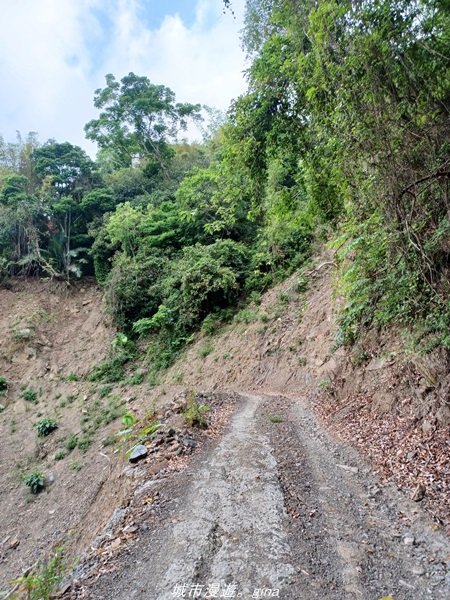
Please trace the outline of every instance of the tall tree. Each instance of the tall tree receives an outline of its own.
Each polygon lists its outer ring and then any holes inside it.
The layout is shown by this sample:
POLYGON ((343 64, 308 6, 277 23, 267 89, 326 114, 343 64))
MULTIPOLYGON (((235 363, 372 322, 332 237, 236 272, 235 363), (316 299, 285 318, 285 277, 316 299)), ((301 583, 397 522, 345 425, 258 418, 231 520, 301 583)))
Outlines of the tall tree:
POLYGON ((166 86, 152 84, 147 77, 129 73, 119 83, 111 73, 106 76, 106 88, 96 90, 94 100, 95 107, 101 110, 100 116, 86 124, 85 129, 87 138, 96 142, 102 151, 109 151, 117 167, 131 166, 136 159, 145 159, 148 164, 149 175, 164 169, 172 154, 169 143, 175 141, 180 131, 186 130, 189 119, 200 119, 200 104, 176 103, 174 92, 166 86))

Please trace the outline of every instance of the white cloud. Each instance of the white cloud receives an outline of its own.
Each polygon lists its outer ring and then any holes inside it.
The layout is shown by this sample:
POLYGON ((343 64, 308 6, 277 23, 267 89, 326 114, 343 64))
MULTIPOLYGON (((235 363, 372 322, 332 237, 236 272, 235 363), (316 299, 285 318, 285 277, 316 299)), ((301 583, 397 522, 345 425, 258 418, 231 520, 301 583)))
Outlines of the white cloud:
POLYGON ((138 0, 21 0, 16 3, 0 0, 0 9, 4 25, 0 38, 0 133, 10 140, 18 128, 23 134, 30 130, 38 131, 42 140, 52 137, 90 147, 84 139, 83 125, 96 114, 93 104, 93 91, 104 84, 104 75, 110 71, 119 78, 131 71, 148 77, 153 82, 166 84, 175 91, 178 100, 198 102, 225 109, 231 100, 244 90, 244 59, 239 43, 239 30, 241 26, 244 0, 234 0, 235 19, 230 13, 223 14, 221 0, 197 0, 195 23, 189 27, 176 15, 167 15, 158 29, 149 30, 142 19, 138 0), (112 26, 109 40, 104 41, 105 30, 92 9, 107 10, 112 26), (102 51, 98 53, 99 43, 102 51))

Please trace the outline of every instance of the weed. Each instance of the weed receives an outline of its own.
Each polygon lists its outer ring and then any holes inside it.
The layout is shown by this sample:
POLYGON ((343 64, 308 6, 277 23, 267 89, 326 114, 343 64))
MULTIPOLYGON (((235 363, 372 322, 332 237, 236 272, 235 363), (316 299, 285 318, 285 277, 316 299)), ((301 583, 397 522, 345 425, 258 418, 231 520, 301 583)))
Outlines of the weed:
POLYGON ((254 290, 250 292, 249 297, 250 302, 252 302, 256 305, 260 305, 261 303, 261 293, 257 291, 254 290))
POLYGON ((284 305, 288 303, 289 303, 289 295, 285 292, 280 292, 277 297, 277 300, 279 304, 283 304, 284 305))
POLYGON ((21 398, 28 402, 35 404, 39 403, 38 402, 38 395, 36 391, 30 388, 23 390, 21 394, 21 398))
POLYGON ((299 293, 303 293, 306 291, 308 284, 308 278, 305 274, 301 274, 297 282, 296 287, 296 291, 299 293))
POLYGON ((45 479, 44 475, 40 472, 36 471, 24 476, 23 481, 26 486, 30 488, 31 493, 37 494, 45 488, 45 479))
POLYGON ((272 416, 269 416, 269 421, 274 424, 282 423, 285 420, 280 416, 274 415, 270 415, 272 416))
POLYGON ((71 373, 70 372, 66 378, 66 381, 69 382, 75 382, 79 381, 79 377, 76 373, 72 372, 71 373))
POLYGON ((108 358, 101 362, 95 367, 91 371, 87 379, 92 382, 105 383, 116 383, 122 381, 125 377, 125 365, 131 360, 132 356, 128 351, 120 351, 120 352, 108 358))
POLYGON ((17 342, 25 342, 31 340, 35 335, 35 333, 33 329, 27 327, 24 327, 20 328, 15 328, 11 331, 11 335, 13 339, 17 342))
POLYGON ((89 435, 84 435, 83 437, 79 438, 77 442, 77 446, 80 450, 85 451, 86 451, 92 442, 92 441, 89 435))
POLYGON ((132 343, 125 334, 119 332, 119 334, 118 332, 113 340, 112 339, 111 345, 113 349, 124 349, 128 347, 132 343))
POLYGON ((74 472, 79 472, 83 467, 82 463, 75 461, 70 465, 71 470, 76 471, 74 472))
POLYGON ((123 403, 121 398, 117 396, 111 396, 108 400, 106 406, 101 403, 99 399, 90 404, 81 419, 81 425, 82 431, 86 434, 92 435, 100 426, 108 424, 123 414, 123 410, 121 410, 122 403, 123 403))
POLYGON ((101 387, 98 393, 99 397, 103 399, 104 398, 110 395, 113 389, 113 386, 109 385, 106 385, 101 387))
POLYGON ((144 379, 144 373, 142 372, 136 372, 131 377, 127 378, 124 382, 126 385, 138 385, 143 383, 144 379))
POLYGON ((328 379, 322 379, 319 383, 319 388, 323 393, 327 393, 331 392, 332 388, 332 382, 328 379))
POLYGON ((299 356, 297 359, 299 366, 304 367, 302 366, 306 366, 307 362, 307 360, 305 356, 299 356))
POLYGON ((220 326, 220 322, 214 314, 209 314, 204 320, 201 327, 201 332, 205 335, 211 336, 216 333, 220 326))
POLYGON ((65 447, 69 452, 76 448, 78 444, 78 437, 76 434, 72 434, 66 441, 64 445, 65 445, 65 447))
POLYGON ((63 449, 62 449, 57 452, 56 453, 54 457, 55 461, 59 461, 64 459, 67 455, 67 451, 63 449))
POLYGON ((270 319, 269 315, 268 315, 265 313, 261 313, 260 315, 260 319, 262 323, 268 323, 270 319))
POLYGON ((187 402, 186 408, 183 413, 184 420, 188 426, 194 426, 202 428, 207 428, 208 424, 205 414, 211 409, 206 405, 202 405, 197 402, 196 397, 195 391, 191 391, 188 397, 187 402))
POLYGON ((249 324, 254 322, 258 320, 259 316, 259 312, 248 308, 244 308, 235 315, 234 320, 236 323, 240 323, 249 324))
POLYGON ((199 358, 203 359, 213 352, 214 348, 212 344, 212 343, 209 342, 205 344, 199 349, 198 354, 199 358))
POLYGON ((149 385, 153 387, 159 385, 160 379, 157 368, 152 368, 149 373, 147 377, 147 381, 149 385))
POLYGON ((127 413, 123 415, 121 419, 124 426, 128 428, 133 427, 135 424, 137 420, 135 416, 131 413, 127 413))
POLYGON ((7 391, 8 385, 6 378, 4 376, 0 376, 0 394, 4 393, 7 391))
POLYGON ((46 563, 40 563, 37 568, 37 573, 25 576, 13 582, 19 584, 21 591, 26 592, 28 600, 48 600, 52 598, 63 578, 62 549, 57 548, 51 560, 46 563))
POLYGON ((36 429, 39 437, 46 437, 55 430, 56 430, 58 426, 56 422, 52 419, 44 418, 35 423, 34 426, 36 429))
POLYGON ((118 435, 115 433, 111 433, 113 434, 110 434, 103 439, 102 443, 104 447, 117 444, 118 439, 118 435))
POLYGON ((365 351, 358 348, 355 348, 351 355, 351 361, 353 365, 358 366, 362 365, 362 364, 368 360, 369 356, 365 351))
POLYGON ((17 429, 17 423, 15 419, 16 418, 12 418, 10 422, 10 431, 11 433, 15 433, 17 429))

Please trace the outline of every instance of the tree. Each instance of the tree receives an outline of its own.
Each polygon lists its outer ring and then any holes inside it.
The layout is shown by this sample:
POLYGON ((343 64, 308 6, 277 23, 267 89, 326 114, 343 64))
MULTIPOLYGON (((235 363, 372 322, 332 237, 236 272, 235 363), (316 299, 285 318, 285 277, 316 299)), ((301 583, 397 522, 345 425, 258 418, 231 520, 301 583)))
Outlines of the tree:
POLYGON ((32 157, 34 165, 34 171, 41 181, 47 180, 51 189, 55 192, 55 196, 59 198, 70 195, 74 199, 79 200, 85 191, 92 188, 99 180, 96 174, 94 163, 82 149, 67 142, 63 143, 57 143, 50 139, 46 144, 34 150, 32 157))
POLYGON ((106 77, 106 87, 95 91, 94 102, 95 107, 101 110, 99 118, 92 120, 84 126, 87 138, 98 143, 101 151, 110 150, 117 167, 131 166, 136 159, 145 159, 148 171, 164 170, 172 155, 169 143, 176 140, 179 132, 187 128, 188 119, 200 119, 200 104, 176 103, 174 92, 166 86, 152 84, 148 78, 130 73, 119 82, 110 73, 106 77))
POLYGON ((111 210, 114 204, 109 193, 89 197, 89 192, 100 185, 101 181, 93 162, 82 149, 67 142, 59 144, 51 140, 39 148, 33 151, 32 158, 35 174, 40 181, 39 195, 47 207, 48 231, 47 249, 49 256, 49 263, 53 265, 54 273, 64 273, 68 279, 71 273, 81 277, 82 272, 81 265, 87 263, 87 252, 90 241, 88 233, 89 220, 107 210, 111 210))

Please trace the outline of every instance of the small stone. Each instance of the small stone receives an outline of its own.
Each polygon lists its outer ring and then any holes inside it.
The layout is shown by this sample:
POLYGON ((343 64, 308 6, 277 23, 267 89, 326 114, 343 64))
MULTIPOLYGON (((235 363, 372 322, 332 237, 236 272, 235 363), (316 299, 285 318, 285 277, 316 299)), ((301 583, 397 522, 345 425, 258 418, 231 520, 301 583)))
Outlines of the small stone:
POLYGON ((173 428, 169 428, 169 430, 167 432, 167 438, 173 438, 176 434, 176 430, 173 428))
POLYGON ((405 545, 409 545, 411 546, 415 544, 415 540, 414 536, 410 535, 406 535, 403 539, 403 541, 405 545))
POLYGON ((188 437, 183 440, 183 444, 187 447, 192 449, 196 448, 197 444, 197 442, 192 438, 188 437))
POLYGON ((358 468, 345 465, 337 464, 338 467, 346 471, 350 472, 354 474, 358 474, 358 468))
POLYGON ((147 457, 148 453, 147 447, 143 445, 139 445, 135 446, 129 458, 129 462, 132 463, 136 463, 140 460, 146 457, 147 457))
POLYGON ((428 420, 424 420, 422 424, 422 430, 425 435, 434 429, 432 422, 428 420))
POLYGON ((417 450, 412 450, 414 451, 409 451, 406 456, 407 461, 411 461, 412 460, 417 456, 417 450))
POLYGON ((131 526, 131 524, 124 527, 123 532, 125 533, 132 534, 137 532, 138 531, 138 527, 136 525, 132 524, 131 526))
POLYGON ((4 411, 6 408, 6 406, 0 403, 0 413, 4 411))
POLYGON ((412 573, 418 576, 423 576, 425 573, 425 571, 423 567, 421 566, 417 566, 412 568, 412 573))
POLYGON ((424 497, 426 492, 426 488, 423 484, 419 484, 414 491, 411 497, 411 499, 415 502, 420 502, 424 497))
POLYGON ((20 540, 18 538, 14 538, 10 540, 9 544, 9 548, 12 549, 16 548, 20 544, 20 540))

